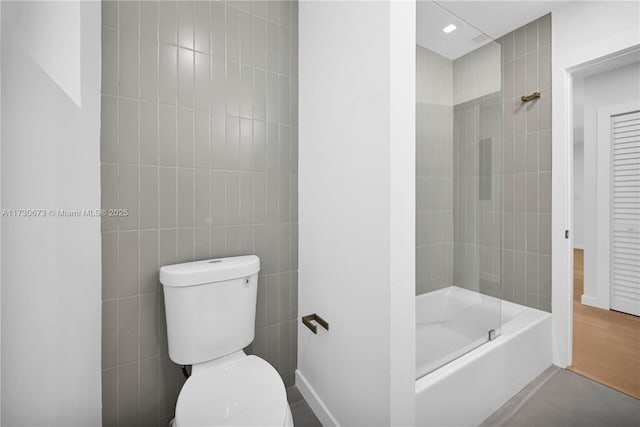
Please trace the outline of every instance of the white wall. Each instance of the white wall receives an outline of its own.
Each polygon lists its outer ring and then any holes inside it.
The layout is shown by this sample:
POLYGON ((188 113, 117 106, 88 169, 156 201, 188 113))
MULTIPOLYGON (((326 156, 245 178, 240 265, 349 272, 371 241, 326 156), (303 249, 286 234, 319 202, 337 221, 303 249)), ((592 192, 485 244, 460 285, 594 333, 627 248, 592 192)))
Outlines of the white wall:
POLYGON ((416 78, 415 73, 416 1, 396 1, 390 3, 390 131, 388 136, 390 177, 390 277, 388 285, 390 292, 390 425, 413 425, 415 421, 415 234, 415 216, 416 208, 415 191, 416 161, 415 130, 416 78))
POLYGON ((576 76, 573 80, 572 92, 573 94, 573 107, 572 111, 573 129, 572 133, 573 139, 573 227, 572 233, 573 235, 573 248, 584 249, 584 205, 583 201, 584 197, 584 79, 576 76))
POLYGON ((299 180, 299 315, 316 312, 330 322, 330 332, 320 328, 316 336, 300 324, 298 335, 298 367, 296 383, 324 424, 365 425, 412 424, 414 415, 415 326, 414 299, 415 150, 414 131, 415 85, 415 3, 411 2, 301 2, 299 14, 300 83, 299 102, 299 180))
MULTIPOLYGON (((92 426, 101 424, 100 357, 100 218, 54 218, 47 213, 46 218, 2 217, 2 355, 2 425, 92 426)), ((2 209, 94 209, 100 207, 99 163, 100 14, 100 2, 2 2, 2 85, 2 128, 2 209)))
MULTIPOLYGON (((584 186, 583 217, 585 230, 584 239, 584 288, 583 303, 609 310, 609 284, 607 280, 601 280, 602 277, 608 277, 608 273, 599 270, 608 266, 608 262, 602 263, 600 258, 609 254, 604 255, 597 249, 601 243, 598 238, 598 232, 604 225, 607 230, 609 217, 604 218, 598 215, 598 206, 603 204, 609 206, 609 197, 598 193, 597 189, 600 180, 605 180, 608 184, 608 176, 599 176, 598 159, 597 125, 598 119, 598 109, 623 104, 640 104, 640 64, 636 63, 608 71, 585 77, 582 86, 582 97, 584 152, 584 186), (606 227, 603 221, 607 223, 606 227)), ((580 181, 574 181, 574 196, 580 189, 580 181)), ((574 218, 579 218, 578 205, 574 205, 574 218)), ((580 171, 574 163, 574 174, 580 171)))
POLYGON ((571 71, 597 59, 634 46, 640 43, 640 3, 633 1, 619 2, 601 1, 569 2, 552 14, 552 86, 553 123, 552 136, 553 140, 552 193, 552 307, 554 327, 554 364, 563 367, 570 365, 572 358, 571 340, 572 332, 572 278, 573 262, 572 257, 573 241, 564 237, 564 230, 570 228, 572 216, 571 186, 572 182, 572 115, 571 71))
POLYGON ((584 218, 585 214, 584 199, 584 143, 574 143, 573 148, 573 201, 574 205, 573 216, 573 248, 584 249, 584 218))

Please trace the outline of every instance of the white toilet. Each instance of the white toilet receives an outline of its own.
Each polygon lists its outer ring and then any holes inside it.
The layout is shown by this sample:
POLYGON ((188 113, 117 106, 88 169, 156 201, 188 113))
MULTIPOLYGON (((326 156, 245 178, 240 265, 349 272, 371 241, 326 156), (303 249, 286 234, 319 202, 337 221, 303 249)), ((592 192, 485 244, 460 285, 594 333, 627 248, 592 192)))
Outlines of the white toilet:
POLYGON ((174 423, 175 427, 232 426, 293 426, 292 416, 288 405, 284 384, 276 370, 266 361, 253 355, 247 356, 242 350, 254 340, 258 273, 260 268, 259 257, 251 255, 201 261, 165 266, 160 269, 160 280, 164 288, 169 355, 176 364, 193 366, 191 375, 186 381, 177 399, 174 423))

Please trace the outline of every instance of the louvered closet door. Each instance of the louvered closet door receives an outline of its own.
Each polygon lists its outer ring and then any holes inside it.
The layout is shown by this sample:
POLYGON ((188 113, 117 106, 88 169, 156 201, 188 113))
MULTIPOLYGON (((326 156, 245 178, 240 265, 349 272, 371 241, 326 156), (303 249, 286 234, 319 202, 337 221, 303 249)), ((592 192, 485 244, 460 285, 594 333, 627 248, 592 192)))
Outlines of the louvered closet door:
POLYGON ((611 217, 611 261, 610 265, 611 283, 611 308, 620 311, 640 316, 640 111, 611 116, 611 217))

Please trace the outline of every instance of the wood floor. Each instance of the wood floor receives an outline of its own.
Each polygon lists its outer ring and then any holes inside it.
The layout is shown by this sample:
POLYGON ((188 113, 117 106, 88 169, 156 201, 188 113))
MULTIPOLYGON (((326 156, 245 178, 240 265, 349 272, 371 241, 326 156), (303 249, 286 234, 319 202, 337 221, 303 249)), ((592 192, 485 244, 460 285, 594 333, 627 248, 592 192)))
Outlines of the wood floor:
POLYGON ((640 317, 610 310, 605 310, 581 304, 581 297, 584 285, 583 262, 583 251, 579 249, 574 249, 574 296, 573 329, 573 365, 569 367, 570 370, 634 397, 640 400, 640 317))

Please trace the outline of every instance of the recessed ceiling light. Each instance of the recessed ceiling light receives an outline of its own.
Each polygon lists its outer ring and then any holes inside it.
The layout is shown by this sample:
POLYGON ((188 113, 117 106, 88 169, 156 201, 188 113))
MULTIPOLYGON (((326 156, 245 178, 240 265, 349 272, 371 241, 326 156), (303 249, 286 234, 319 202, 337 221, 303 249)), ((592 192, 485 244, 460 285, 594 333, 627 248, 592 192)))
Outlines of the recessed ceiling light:
POLYGON ((457 27, 455 25, 451 24, 442 29, 442 31, 448 34, 449 33, 453 32, 457 27))

